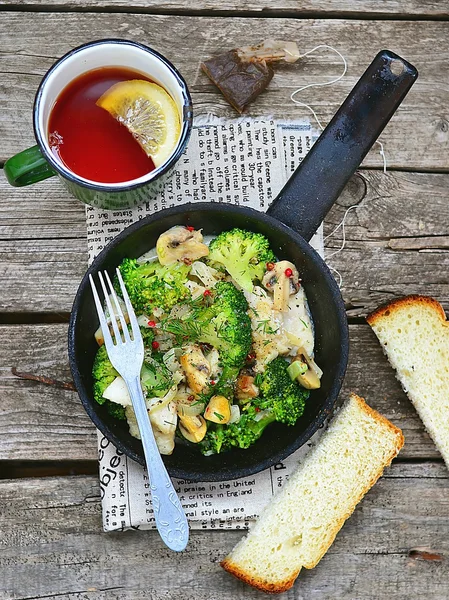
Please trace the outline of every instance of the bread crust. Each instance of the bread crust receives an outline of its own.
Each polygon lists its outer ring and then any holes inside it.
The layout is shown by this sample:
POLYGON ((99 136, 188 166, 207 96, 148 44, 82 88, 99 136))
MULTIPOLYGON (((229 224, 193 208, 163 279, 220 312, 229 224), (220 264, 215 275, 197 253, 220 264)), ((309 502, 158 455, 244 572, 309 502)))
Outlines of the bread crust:
POLYGON ((351 515, 357 505, 371 488, 383 474, 384 468, 389 466, 404 444, 404 437, 402 431, 382 415, 368 405, 365 400, 354 393, 350 393, 350 400, 356 402, 360 410, 366 413, 369 417, 377 422, 385 429, 389 430, 394 434, 396 441, 395 445, 390 455, 358 496, 355 500, 353 509, 349 511, 335 522, 329 543, 322 547, 322 551, 318 559, 312 563, 304 564, 288 579, 270 583, 253 576, 233 562, 231 555, 228 555, 220 564, 224 569, 239 579, 255 588, 268 593, 282 593, 292 587, 302 567, 310 569, 315 567, 327 551, 345 522, 351 515))
POLYGON ((396 299, 388 303, 383 305, 368 315, 366 319, 369 325, 373 326, 378 324, 382 318, 390 316, 394 312, 411 307, 421 306, 431 308, 435 313, 441 319, 444 326, 449 326, 444 310, 440 303, 438 301, 431 297, 419 295, 411 295, 396 299))
POLYGON ((290 579, 284 580, 274 583, 268 583, 259 578, 253 577, 233 563, 229 556, 220 562, 221 567, 239 579, 257 589, 266 593, 276 594, 284 592, 292 587, 301 569, 298 569, 290 579))

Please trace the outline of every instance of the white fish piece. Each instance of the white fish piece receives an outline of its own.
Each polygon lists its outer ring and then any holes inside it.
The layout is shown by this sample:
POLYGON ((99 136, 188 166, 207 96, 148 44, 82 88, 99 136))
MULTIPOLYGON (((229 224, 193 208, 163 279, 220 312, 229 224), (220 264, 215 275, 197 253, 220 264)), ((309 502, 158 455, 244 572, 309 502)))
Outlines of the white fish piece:
POLYGON ((314 328, 309 309, 305 292, 302 286, 296 294, 290 297, 287 312, 283 313, 283 330, 293 348, 303 347, 310 356, 313 356, 314 346, 314 328))
POLYGON ((281 313, 273 310, 273 301, 261 287, 255 286, 252 293, 245 292, 245 296, 248 301, 250 308, 248 312, 251 320, 253 347, 256 358, 254 369, 255 373, 260 373, 264 371, 266 365, 280 355, 285 355, 291 350, 292 346, 283 331, 283 318, 281 313))
POLYGON ((157 430, 164 435, 174 434, 176 429, 177 421, 176 403, 172 401, 160 409, 149 412, 150 420, 153 427, 153 431, 157 430))
POLYGON ((132 406, 131 399, 129 395, 128 389, 124 380, 121 376, 117 376, 111 384, 104 390, 103 397, 108 400, 112 402, 120 405, 126 408, 128 406, 132 406))
MULTIPOLYGON (((172 408, 170 407, 168 414, 164 415, 167 417, 167 423, 163 425, 166 427, 165 432, 162 432, 159 428, 159 419, 157 419, 157 424, 154 424, 150 416, 157 446, 161 454, 168 455, 173 452, 175 445, 175 434, 177 421, 173 419, 172 408), (172 422, 169 427, 168 423, 169 418, 172 422)), ((128 423, 130 434, 137 439, 141 439, 136 417, 132 405, 125 408, 125 414, 128 423)), ((177 418, 175 413, 175 419, 177 418)))
POLYGON ((130 435, 138 439, 141 439, 140 433, 138 425, 136 416, 132 407, 133 406, 127 406, 125 409, 125 414, 129 428, 130 435))

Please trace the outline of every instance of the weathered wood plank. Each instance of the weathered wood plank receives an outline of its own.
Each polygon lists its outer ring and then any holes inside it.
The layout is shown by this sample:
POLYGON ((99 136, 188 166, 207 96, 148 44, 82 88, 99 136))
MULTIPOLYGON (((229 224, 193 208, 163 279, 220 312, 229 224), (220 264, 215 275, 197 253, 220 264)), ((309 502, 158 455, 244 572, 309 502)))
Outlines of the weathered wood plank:
MULTIPOLYGON (((348 75, 332 88, 318 88, 305 91, 301 99, 312 104, 323 121, 329 120, 377 51, 387 47, 408 59, 421 70, 420 78, 383 134, 382 138, 390 167, 403 167, 418 169, 449 169, 449 116, 446 109, 447 75, 449 68, 449 23, 426 21, 385 21, 216 18, 123 14, 45 13, 6 12, 2 16, 3 34, 2 38, 0 98, 2 102, 0 125, 2 141, 0 159, 4 159, 33 143, 31 116, 34 93, 42 76, 56 58, 75 46, 92 39, 118 36, 149 43, 175 62, 186 78, 193 94, 196 114, 209 112, 223 116, 236 117, 234 112, 199 68, 200 61, 216 53, 239 45, 256 42, 267 37, 298 40, 303 52, 321 43, 328 43, 338 48, 348 58, 348 75), (64 30, 65 36, 56 36, 53 32, 64 30), (26 48, 23 44, 23 31, 27 32, 26 48), (428 60, 428 48, 432 48, 432 61, 428 60), (426 40, 424 52, 421 40, 426 40)), ((283 118, 310 117, 308 111, 293 104, 290 99, 291 92, 306 83, 327 81, 341 71, 338 57, 327 52, 320 56, 309 57, 297 65, 280 67, 268 89, 250 108, 250 115, 268 114, 283 118)), ((379 167, 383 162, 376 150, 370 153, 365 162, 367 166, 379 167)))
MULTIPOLYGON (((329 259, 329 264, 341 273, 343 280, 343 292, 350 316, 363 316, 380 304, 394 297, 410 293, 430 294, 442 302, 445 309, 449 310, 449 282, 446 274, 449 269, 449 254, 446 247, 449 221, 449 175, 422 173, 363 171, 353 178, 326 220, 326 233, 330 233, 342 219, 346 210, 353 205, 346 219, 346 246, 343 252, 329 259)), ((3 281, 0 299, 2 312, 69 312, 78 283, 85 271, 87 260, 86 251, 84 206, 70 198, 57 180, 43 182, 30 188, 11 188, 0 173, 0 275, 3 281)), ((326 241, 326 255, 330 255, 341 246, 341 230, 326 241)))
POLYGON ((193 6, 179 0, 172 0, 161 2, 161 0, 132 0, 128 2, 121 0, 57 0, 6 0, 6 5, 11 5, 21 9, 31 7, 50 9, 80 10, 99 9, 131 12, 135 10, 150 13, 154 11, 164 13, 200 13, 225 12, 256 13, 296 16, 306 17, 310 15, 340 17, 358 15, 362 18, 369 18, 385 16, 391 17, 395 16, 400 17, 415 15, 420 17, 441 18, 447 17, 449 13, 449 3, 445 0, 407 0, 403 1, 393 0, 384 0, 380 3, 375 0, 359 0, 355 2, 351 0, 305 0, 299 4, 294 0, 283 0, 274 4, 268 0, 257 2, 247 0, 243 3, 236 0, 228 1, 225 6, 217 0, 202 0, 193 6))
POLYGON ((350 316, 363 316, 395 296, 415 293, 434 296, 448 309, 449 305, 449 281, 447 274, 449 267, 449 254, 447 250, 447 240, 449 217, 449 182, 446 175, 430 177, 426 174, 410 173, 389 173, 360 171, 352 180, 326 219, 326 234, 331 233, 342 220, 346 212, 345 231, 346 243, 343 251, 332 256, 342 245, 342 228, 325 241, 328 264, 342 275, 342 291, 350 316))
MULTIPOLYGON (((11 367, 15 366, 20 371, 42 375, 62 381, 71 380, 66 353, 66 324, 32 325, 0 326, 0 336, 3 341, 0 347, 0 392, 2 399, 0 411, 0 460, 84 460, 96 458, 96 437, 94 428, 87 416, 75 392, 64 391, 35 382, 19 380, 11 374, 11 367)), ((342 393, 345 398, 351 390, 366 398, 370 404, 403 429, 406 442, 400 458, 439 458, 439 454, 424 429, 421 421, 399 385, 374 335, 368 325, 350 325, 351 353, 348 370, 342 393)))
MULTIPOLYGON (((101 526, 98 483, 94 476, 0 481, 1 532, 0 576, 2 583, 2 598, 20 600, 61 596, 68 599, 113 599, 150 598, 154 600, 208 600, 214 596, 226 599, 261 598, 260 594, 234 579, 220 568, 218 563, 241 537, 243 532, 202 531, 192 532, 187 551, 176 556, 163 546, 156 532, 137 531, 111 534, 101 533, 101 526)), ((414 596, 446 600, 449 593, 449 475, 442 465, 403 465, 396 463, 363 500, 345 525, 328 553, 314 570, 303 570, 293 590, 279 597, 288 600, 317 599, 324 600, 393 597, 397 600, 409 600, 411 588, 414 596), (441 555, 442 560, 432 562, 412 559, 408 552, 418 547, 425 547, 441 555)))
POLYGON ((58 325, 28 326, 14 325, 1 327, 3 343, 0 352, 0 393, 3 400, 0 412, 0 454, 2 459, 26 460, 84 460, 96 458, 96 434, 95 429, 83 408, 76 393, 29 381, 20 380, 11 373, 11 368, 15 366, 20 371, 46 376, 62 381, 71 381, 71 377, 67 354, 67 324, 58 325))

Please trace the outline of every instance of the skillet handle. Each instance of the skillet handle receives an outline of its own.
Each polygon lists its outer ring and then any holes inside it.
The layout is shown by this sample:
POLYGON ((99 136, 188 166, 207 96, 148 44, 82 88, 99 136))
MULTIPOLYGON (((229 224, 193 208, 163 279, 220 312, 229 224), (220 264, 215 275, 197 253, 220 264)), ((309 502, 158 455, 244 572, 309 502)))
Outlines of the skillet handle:
POLYGON ((353 174, 401 103, 418 76, 418 72, 415 67, 391 51, 384 50, 378 54, 352 90, 333 118, 267 211, 269 215, 289 226, 309 241, 353 174))

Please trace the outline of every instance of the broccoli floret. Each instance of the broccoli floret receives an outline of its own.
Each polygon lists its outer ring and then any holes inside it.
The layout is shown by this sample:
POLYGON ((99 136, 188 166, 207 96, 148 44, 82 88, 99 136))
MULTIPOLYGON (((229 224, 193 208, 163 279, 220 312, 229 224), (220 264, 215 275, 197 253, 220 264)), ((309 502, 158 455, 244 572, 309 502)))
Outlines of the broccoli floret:
POLYGON ((105 405, 109 414, 113 417, 120 420, 126 420, 125 409, 124 407, 118 404, 106 400, 106 404, 105 405))
POLYGON ((209 344, 219 350, 222 367, 230 367, 241 368, 251 347, 251 322, 247 313, 248 304, 243 293, 230 282, 218 282, 208 297, 203 299, 202 303, 191 304, 191 310, 185 317, 176 319, 168 318, 160 324, 161 329, 176 336, 176 343, 183 344, 190 342, 200 342, 209 344))
POLYGON ((270 247, 269 242, 264 235, 236 228, 232 230, 221 233, 210 243, 208 261, 211 265, 217 268, 224 266, 227 271, 240 286, 248 292, 252 291, 254 282, 262 279, 265 271, 267 262, 274 262, 276 258, 270 247))
POLYGON ((303 388, 294 381, 292 381, 287 371, 289 363, 280 356, 268 364, 265 371, 262 376, 262 380, 260 384, 260 396, 252 401, 259 409, 272 411, 275 420, 293 426, 304 411, 305 403, 311 392, 303 388))
POLYGON ((114 379, 118 376, 118 372, 114 368, 108 357, 105 346, 104 345, 99 348, 95 357, 92 372, 94 380, 93 391, 95 401, 103 405, 106 399, 102 397, 105 390, 114 379))
MULTIPOLYGON (((167 311, 181 301, 191 296, 189 290, 185 285, 191 266, 179 263, 163 266, 157 261, 139 264, 136 259, 125 258, 120 265, 120 271, 132 304, 136 313, 151 313, 156 307, 167 311)), ((120 287, 116 279, 115 284, 116 291, 120 293, 120 287)))
MULTIPOLYGON (((248 305, 243 293, 230 282, 218 282, 213 291, 213 303, 199 312, 198 321, 201 325, 198 341, 210 344, 219 350, 221 363, 225 367, 232 367, 240 369, 243 365, 251 347, 252 340, 250 319, 247 313, 248 305)), ((223 373, 226 378, 232 377, 232 373, 223 373)))
POLYGON ((224 366, 221 375, 214 388, 213 393, 215 395, 221 395, 229 399, 233 398, 234 394, 234 390, 236 382, 240 369, 240 367, 224 366))
POLYGON ((248 405, 248 409, 243 412, 238 422, 226 425, 218 425, 209 427, 205 437, 199 445, 200 451, 204 454, 216 454, 230 449, 234 447, 246 449, 259 439, 266 427, 275 420, 274 414, 270 411, 260 419, 256 421, 255 417, 258 412, 254 406, 248 405))

